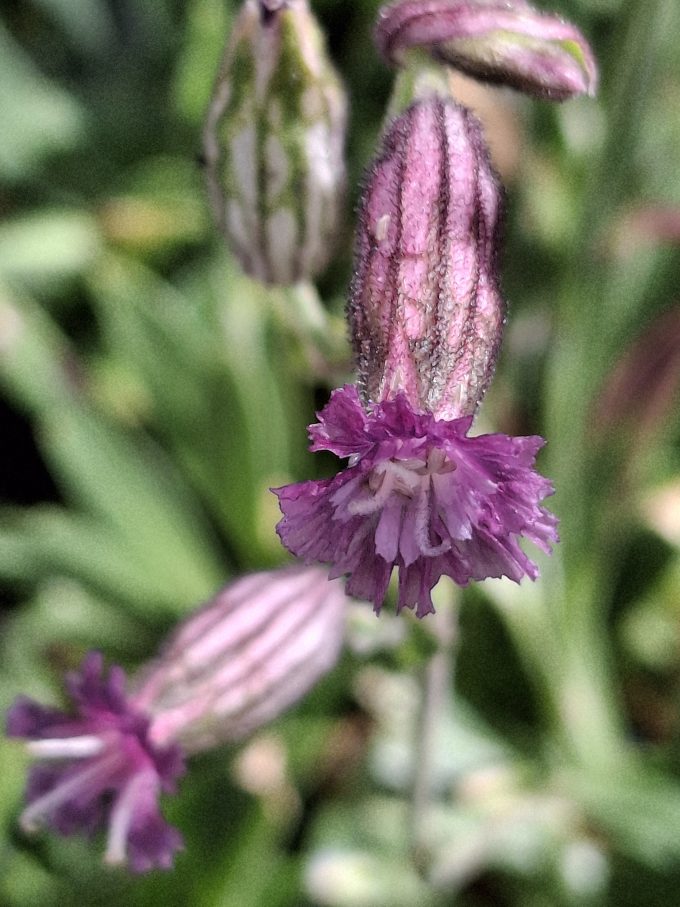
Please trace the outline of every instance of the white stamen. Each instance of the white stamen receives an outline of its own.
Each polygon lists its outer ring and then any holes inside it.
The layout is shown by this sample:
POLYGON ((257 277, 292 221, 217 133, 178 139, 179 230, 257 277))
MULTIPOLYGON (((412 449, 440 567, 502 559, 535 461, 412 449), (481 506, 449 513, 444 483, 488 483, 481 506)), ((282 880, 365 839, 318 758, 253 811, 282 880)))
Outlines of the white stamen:
POLYGON ((26 750, 31 756, 41 759, 76 759, 87 758, 99 754, 107 745, 101 737, 94 735, 83 735, 66 738, 54 738, 30 741, 26 745, 26 750))
POLYGON ((446 453, 439 448, 433 448, 428 455, 427 467, 429 473, 448 473, 453 471, 457 468, 455 462, 447 460, 446 453))
POLYGON ((20 824, 23 829, 28 832, 36 831, 47 816, 79 791, 89 786, 102 775, 107 774, 114 770, 118 761, 118 754, 113 754, 108 758, 98 760, 92 765, 57 786, 53 789, 37 799, 24 810, 20 818, 20 824))
POLYGON ((150 781, 153 786, 156 777, 153 772, 141 772, 133 777, 124 787, 117 799, 111 813, 104 861, 109 865, 119 865, 125 862, 127 854, 127 840, 136 804, 141 791, 150 781))
MULTIPOLYGON (((381 509, 386 503, 394 489, 396 476, 393 470, 385 468, 382 484, 373 496, 362 500, 357 500, 351 501, 348 505, 349 512, 354 515, 367 515, 375 512, 381 509)), ((379 473, 379 467, 378 466, 372 475, 379 473)))
POLYGON ((409 497, 413 497, 421 485, 421 479, 412 469, 400 462, 390 461, 389 466, 389 471, 395 475, 395 480, 396 490, 409 497))
POLYGON ((418 492, 422 484, 422 477, 414 470, 420 470, 426 466, 425 461, 414 459, 406 461, 399 461, 389 460, 378 463, 371 472, 368 482, 369 490, 374 492, 373 496, 360 500, 351 501, 348 505, 349 512, 354 515, 368 515, 382 509, 393 492, 397 492, 412 499, 418 492))
POLYGON ((423 486, 416 502, 415 529, 415 534, 419 549, 424 556, 435 557, 444 553, 450 549, 450 540, 445 540, 439 545, 434 547, 430 544, 429 535, 429 525, 431 506, 430 481, 423 486))

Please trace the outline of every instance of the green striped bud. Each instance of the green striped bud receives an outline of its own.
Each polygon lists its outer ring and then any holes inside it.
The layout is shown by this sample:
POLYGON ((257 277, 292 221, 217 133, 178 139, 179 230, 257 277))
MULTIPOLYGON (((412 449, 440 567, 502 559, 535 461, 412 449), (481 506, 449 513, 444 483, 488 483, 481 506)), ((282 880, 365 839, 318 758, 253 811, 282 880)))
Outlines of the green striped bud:
POLYGON ((323 33, 310 11, 307 0, 246 0, 227 44, 208 113, 204 136, 204 148, 210 198, 216 220, 245 272, 267 284, 287 285, 315 276, 327 264, 339 224, 346 179, 343 152, 346 121, 346 100, 344 90, 327 54, 323 33))

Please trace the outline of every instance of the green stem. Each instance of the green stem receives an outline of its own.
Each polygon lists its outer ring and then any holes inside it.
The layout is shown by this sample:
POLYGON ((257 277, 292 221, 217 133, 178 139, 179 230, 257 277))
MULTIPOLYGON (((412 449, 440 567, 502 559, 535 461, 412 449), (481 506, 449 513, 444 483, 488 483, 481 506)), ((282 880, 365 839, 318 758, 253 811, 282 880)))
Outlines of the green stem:
POLYGON ((452 584, 440 584, 435 591, 437 597, 446 599, 435 615, 428 617, 428 628, 436 638, 436 648, 424 668, 421 683, 421 699, 416 731, 410 822, 410 847, 413 864, 420 875, 426 878, 430 867, 431 857, 427 843, 426 823, 429 810, 432 784, 432 770, 436 736, 444 703, 450 695, 454 665, 457 616, 456 592, 452 584))

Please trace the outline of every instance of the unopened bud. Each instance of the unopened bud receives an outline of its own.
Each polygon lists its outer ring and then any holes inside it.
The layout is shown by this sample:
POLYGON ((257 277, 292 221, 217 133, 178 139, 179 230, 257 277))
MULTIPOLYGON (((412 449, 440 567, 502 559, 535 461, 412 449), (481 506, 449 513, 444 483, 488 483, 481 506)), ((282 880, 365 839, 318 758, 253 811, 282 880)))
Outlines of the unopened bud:
POLYGON ((179 744, 184 752, 191 753, 240 739, 272 720, 304 696, 320 678, 335 665, 342 645, 347 599, 340 581, 328 581, 322 568, 295 566, 288 568, 248 575, 227 586, 216 598, 181 624, 147 674, 134 696, 134 703, 152 716, 149 734, 156 745, 179 744))
POLYGON ((397 64, 403 63, 407 51, 413 48, 426 48, 437 59, 479 79, 507 85, 536 96, 560 101, 582 93, 594 95, 597 84, 597 69, 591 49, 580 31, 573 25, 554 15, 541 13, 523 0, 398 0, 380 10, 375 36, 378 49, 388 61, 397 64))
POLYGON ((248 274, 268 284, 288 285, 315 276, 328 261, 339 224, 345 187, 344 140, 346 121, 345 93, 327 55, 324 37, 305 0, 246 0, 227 46, 208 113, 204 136, 204 149, 210 198, 215 217, 235 256, 248 274))
POLYGON ((470 112, 447 99, 432 97, 416 103, 394 121, 385 134, 379 154, 369 173, 360 209, 354 276, 348 309, 351 335, 357 361, 359 385, 365 401, 380 402, 403 392, 415 412, 430 412, 438 418, 453 419, 473 413, 491 379, 501 337, 505 308, 499 287, 496 263, 502 207, 502 190, 492 170, 479 123, 470 112))

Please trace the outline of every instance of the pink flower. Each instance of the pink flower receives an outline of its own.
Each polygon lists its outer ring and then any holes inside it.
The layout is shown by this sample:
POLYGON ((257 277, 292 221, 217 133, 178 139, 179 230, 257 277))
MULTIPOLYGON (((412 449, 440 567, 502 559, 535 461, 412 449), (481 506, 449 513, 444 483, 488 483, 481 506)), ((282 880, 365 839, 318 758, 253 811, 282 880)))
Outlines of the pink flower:
POLYGON ((7 735, 29 739, 28 751, 40 760, 31 770, 26 793, 27 805, 20 822, 28 832, 46 823, 62 834, 92 833, 103 824, 109 825, 105 861, 112 864, 128 863, 134 872, 171 867, 175 852, 183 845, 178 831, 167 824, 158 809, 160 791, 172 792, 184 769, 181 751, 176 745, 158 746, 149 739, 150 717, 135 707, 125 692, 125 674, 119 666, 113 666, 105 677, 102 656, 95 651, 86 656, 80 671, 67 676, 67 688, 75 707, 73 715, 41 705, 25 697, 19 698, 10 709, 7 721, 7 735))
POLYGON ((332 479, 306 482, 275 489, 284 516, 276 528, 286 548, 304 560, 331 563, 331 578, 348 573, 347 593, 373 601, 375 611, 380 611, 394 566, 399 574, 398 608, 412 607, 419 618, 434 611, 430 592, 443 574, 461 585, 491 577, 505 576, 517 582, 526 575, 535 580, 539 570, 519 546, 519 538, 526 538, 548 553, 557 536, 557 519, 538 504, 554 491, 550 482, 532 470, 536 455, 544 442, 539 436, 512 438, 502 434, 468 437, 472 416, 440 421, 431 414, 415 412, 404 393, 364 409, 354 385, 336 390, 310 431, 312 451, 329 450, 342 458, 349 458, 349 466, 332 479))
POLYGON ((304 696, 337 662, 342 643, 347 599, 339 582, 328 582, 322 569, 294 566, 239 577, 179 625, 156 658, 142 669, 128 692, 124 670, 114 665, 106 677, 100 653, 87 654, 80 671, 67 676, 67 689, 73 704, 73 714, 45 707, 23 696, 16 700, 7 716, 7 735, 28 740, 27 750, 38 760, 30 772, 21 824, 30 833, 43 824, 64 835, 107 829, 106 863, 127 865, 135 872, 171 867, 175 852, 182 847, 181 834, 164 821, 157 804, 162 792, 174 792, 176 779, 184 772, 183 757, 241 739, 276 718, 304 696))

